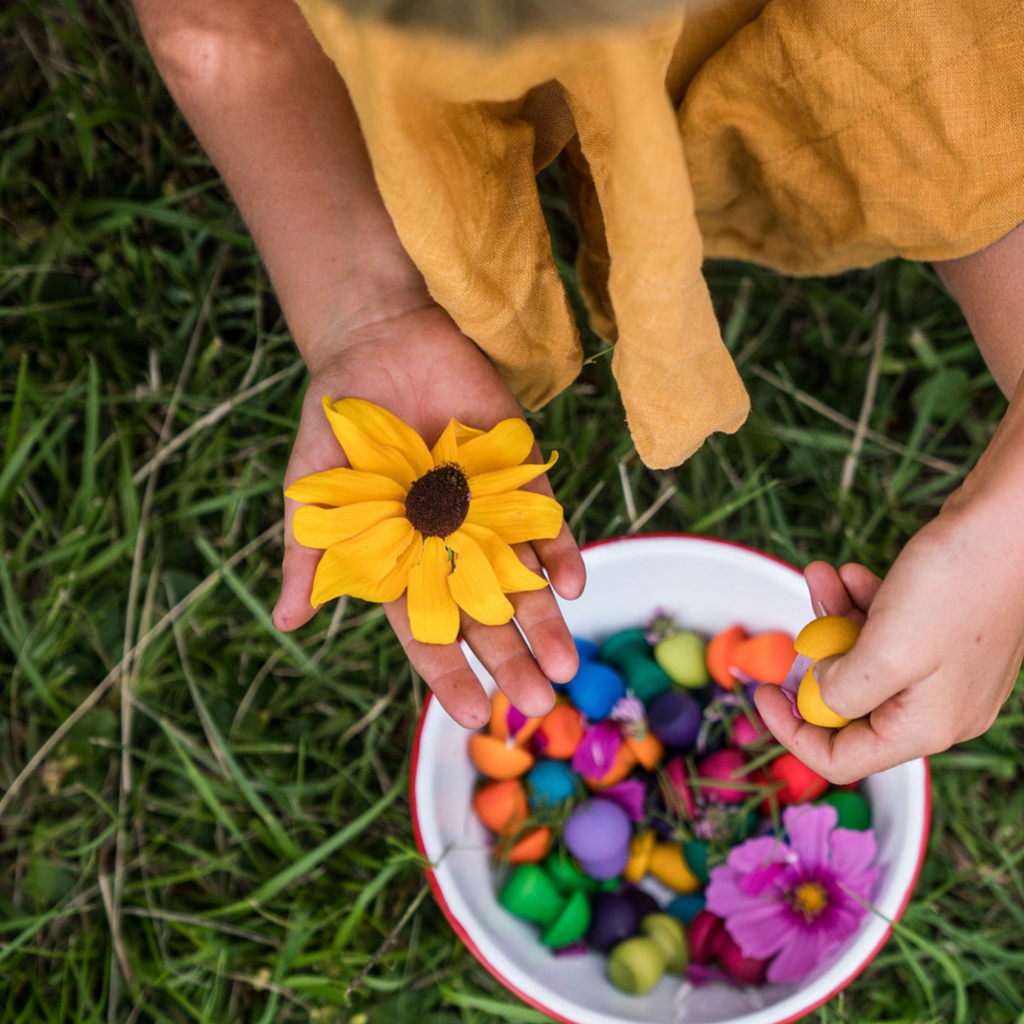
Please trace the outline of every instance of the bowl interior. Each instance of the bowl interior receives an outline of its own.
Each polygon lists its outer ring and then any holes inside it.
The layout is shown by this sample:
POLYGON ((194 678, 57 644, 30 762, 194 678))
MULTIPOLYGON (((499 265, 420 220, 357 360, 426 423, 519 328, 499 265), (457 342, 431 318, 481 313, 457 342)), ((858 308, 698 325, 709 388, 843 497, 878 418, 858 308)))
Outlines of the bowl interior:
MULTIPOLYGON (((451 720, 435 700, 425 710, 413 770, 416 825, 424 853, 434 865, 434 889, 447 916, 472 951, 499 980, 548 1014, 575 1024, 603 1024, 675 1022, 765 1024, 799 1018, 847 983, 869 960, 888 933, 888 921, 899 916, 916 878, 925 841, 928 811, 928 771, 922 761, 908 763, 867 779, 882 872, 875 914, 869 914, 844 951, 797 986, 771 986, 740 991, 718 984, 696 989, 668 975, 647 995, 636 997, 617 992, 605 978, 605 958, 596 954, 558 958, 541 946, 536 928, 509 915, 497 902, 489 860, 489 834, 470 809, 477 773, 467 755, 468 733, 451 720)), ((663 607, 689 628, 709 634, 736 623, 753 633, 778 628, 795 633, 814 616, 801 573, 756 551, 699 537, 637 537, 584 550, 588 574, 586 593, 577 601, 561 605, 572 634, 599 642, 617 630, 637 626, 663 607)), ((471 664, 490 691, 494 683, 467 649, 471 664)))

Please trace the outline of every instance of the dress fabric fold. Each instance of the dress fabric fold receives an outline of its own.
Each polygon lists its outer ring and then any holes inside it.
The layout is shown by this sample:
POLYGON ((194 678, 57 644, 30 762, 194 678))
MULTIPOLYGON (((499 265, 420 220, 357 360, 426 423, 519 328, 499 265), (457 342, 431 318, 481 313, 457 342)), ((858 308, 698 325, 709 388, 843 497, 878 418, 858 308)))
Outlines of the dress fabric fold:
POLYGON ((747 416, 749 400, 721 336, 701 267, 706 256, 749 260, 792 275, 830 274, 896 257, 934 260, 966 255, 1001 237, 1024 219, 1024 4, 990 0, 857 0, 727 0, 643 26, 528 36, 500 48, 353 19, 333 0, 296 0, 349 88, 383 198, 403 244, 422 272, 433 296, 492 361, 523 405, 538 409, 575 380, 583 361, 578 332, 554 259, 535 181, 538 171, 557 158, 580 238, 576 272, 595 333, 614 345, 613 366, 637 454, 653 469, 679 465, 714 431, 734 432, 747 416))

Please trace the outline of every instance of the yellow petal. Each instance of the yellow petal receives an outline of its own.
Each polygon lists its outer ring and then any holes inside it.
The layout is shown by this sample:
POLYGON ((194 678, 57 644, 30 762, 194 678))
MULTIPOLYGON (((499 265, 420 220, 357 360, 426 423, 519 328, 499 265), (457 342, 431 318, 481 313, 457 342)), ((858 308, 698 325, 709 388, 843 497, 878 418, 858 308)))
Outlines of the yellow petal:
POLYGON ((359 471, 386 476, 397 481, 408 491, 414 479, 421 475, 401 450, 369 435, 345 412, 337 411, 344 403, 332 403, 328 396, 324 396, 323 405, 333 431, 352 468, 359 471))
POLYGON ((450 570, 450 563, 445 543, 441 538, 429 537, 424 540, 422 561, 410 571, 408 586, 408 610, 413 638, 424 643, 445 644, 452 643, 458 638, 459 624, 459 614, 458 607, 449 590, 447 583, 450 570))
POLYGON ((434 467, 445 463, 456 462, 458 453, 457 432, 457 422, 452 418, 433 448, 431 455, 434 467))
POLYGON ((376 590, 374 597, 366 599, 383 603, 387 603, 398 599, 407 589, 410 571, 421 562, 423 551, 423 537, 418 531, 414 531, 413 539, 405 553, 399 556, 395 567, 384 579, 376 590))
POLYGON ((534 440, 532 432, 524 420, 517 418, 502 421, 489 431, 460 444, 458 451, 458 461, 468 477, 516 466, 523 462, 532 451, 534 440))
POLYGON ((397 481, 385 476, 344 468, 336 468, 307 476, 291 484, 285 491, 285 496, 299 501, 338 506, 367 501, 404 501, 406 490, 397 481))
POLYGON ((489 529, 464 522, 457 533, 469 535, 477 543, 492 566, 502 591, 506 593, 516 593, 544 589, 548 584, 544 578, 531 570, 523 563, 510 546, 489 529))
POLYGON ((396 501, 369 501, 328 509, 313 505, 303 506, 296 510, 293 519, 293 532, 296 540, 304 546, 316 549, 326 549, 340 542, 351 538, 384 520, 404 515, 405 503, 396 501))
POLYGON ((549 470, 557 461, 558 453, 553 451, 547 464, 536 464, 530 463, 476 475, 468 480, 471 496, 481 496, 502 493, 514 490, 531 481, 549 470))
POLYGON ((471 498, 466 523, 489 528, 508 544, 556 537, 561 527, 563 515, 561 506, 553 498, 525 491, 514 491, 508 493, 471 498))
POLYGON ((457 555, 454 568, 448 579, 448 587, 457 604, 473 618, 486 625, 501 625, 510 621, 514 613, 514 608, 502 592, 495 573, 483 551, 468 533, 458 531, 447 539, 447 543, 457 555))
POLYGON ((467 426, 458 421, 455 421, 456 427, 456 440, 459 445, 475 437, 482 436, 485 432, 484 430, 467 426))
POLYGON ((411 544, 416 532, 404 517, 396 517, 380 522, 352 538, 333 545, 326 550, 317 567, 310 602, 317 606, 344 593, 364 600, 375 600, 374 594, 411 544))
POLYGON ((426 444, 415 430, 385 408, 365 400, 353 398, 348 398, 334 403, 335 410, 348 418, 371 439, 377 443, 392 446, 400 451, 419 476, 429 471, 432 465, 426 444))

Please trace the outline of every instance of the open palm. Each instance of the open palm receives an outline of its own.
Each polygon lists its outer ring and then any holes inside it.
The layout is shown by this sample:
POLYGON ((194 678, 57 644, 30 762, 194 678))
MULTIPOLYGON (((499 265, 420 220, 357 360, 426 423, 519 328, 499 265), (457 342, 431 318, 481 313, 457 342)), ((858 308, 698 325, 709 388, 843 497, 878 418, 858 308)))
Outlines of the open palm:
MULTIPOLYGON (((314 366, 284 483, 285 487, 304 476, 348 464, 322 410, 321 399, 361 398, 382 406, 410 425, 432 446, 452 418, 485 430, 505 419, 522 416, 519 405, 488 359, 457 328, 440 306, 431 305, 339 333, 333 355, 314 366)), ((487 627, 462 614, 461 634, 513 704, 528 716, 549 711, 554 699, 549 681, 566 682, 577 670, 577 653, 550 589, 509 595, 526 641, 514 623, 487 627)), ((452 717, 472 729, 486 723, 490 706, 459 645, 430 645, 413 640, 404 596, 386 606, 387 615, 410 660, 452 717)), ((292 534, 292 517, 299 503, 285 498, 286 531, 282 589, 273 617, 276 627, 288 631, 305 624, 317 610, 309 602, 320 552, 299 545, 292 534)), ((582 559, 566 524, 556 538, 515 546, 527 567, 544 571, 559 595, 572 600, 582 592, 585 577, 582 559)), ((544 476, 526 487, 550 495, 552 489, 544 476)), ((542 461, 536 446, 529 461, 542 461)))

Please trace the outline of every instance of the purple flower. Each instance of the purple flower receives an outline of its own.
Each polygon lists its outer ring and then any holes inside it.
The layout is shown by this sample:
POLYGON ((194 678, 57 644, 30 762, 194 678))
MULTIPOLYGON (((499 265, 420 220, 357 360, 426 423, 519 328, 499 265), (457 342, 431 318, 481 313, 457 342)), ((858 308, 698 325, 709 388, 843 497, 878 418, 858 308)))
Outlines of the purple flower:
POLYGON ((797 706, 797 698, 800 684, 807 670, 811 666, 813 659, 804 655, 798 655, 781 686, 782 691, 790 700, 794 716, 803 721, 803 717, 797 706))
POLYGON ((831 805, 787 807, 782 816, 788 841, 768 836, 752 839, 733 849, 725 864, 711 870, 706 909, 724 919, 726 929, 747 957, 759 959, 773 958, 766 973, 769 982, 798 982, 829 957, 856 932, 873 895, 879 872, 872 864, 877 851, 873 832, 837 828, 838 813, 831 805))

